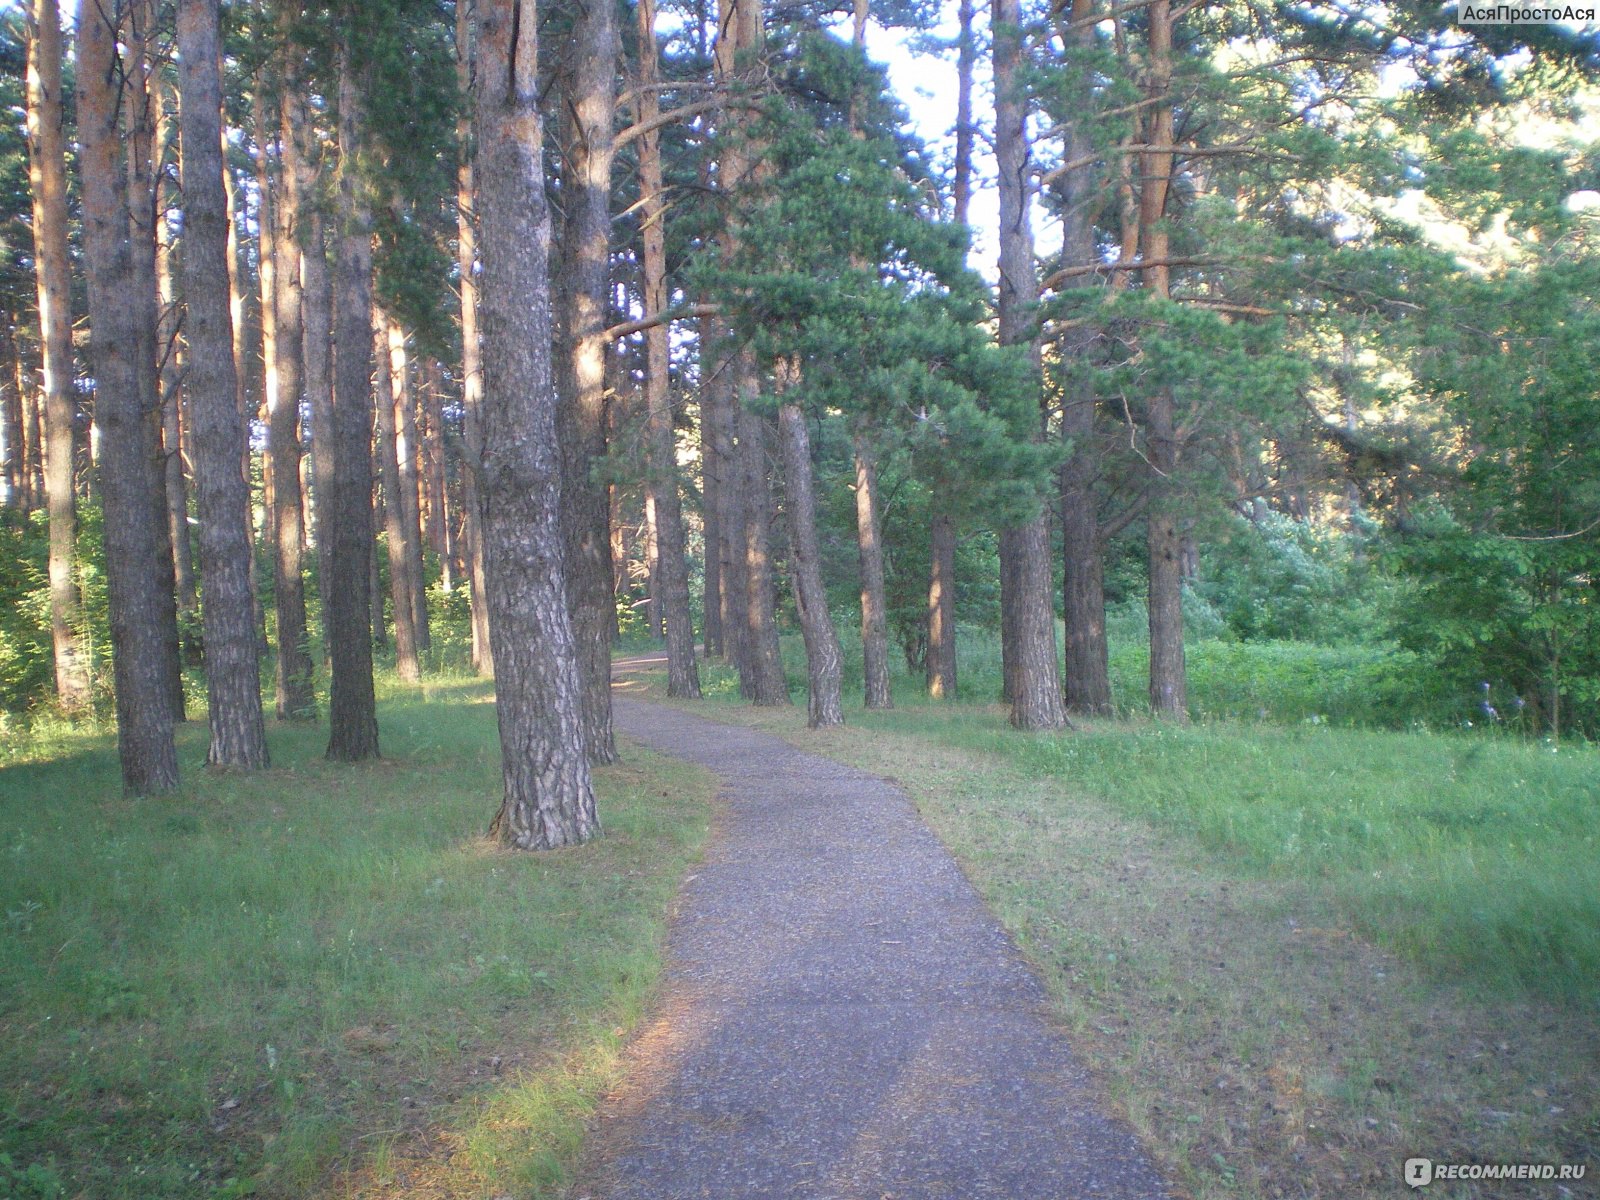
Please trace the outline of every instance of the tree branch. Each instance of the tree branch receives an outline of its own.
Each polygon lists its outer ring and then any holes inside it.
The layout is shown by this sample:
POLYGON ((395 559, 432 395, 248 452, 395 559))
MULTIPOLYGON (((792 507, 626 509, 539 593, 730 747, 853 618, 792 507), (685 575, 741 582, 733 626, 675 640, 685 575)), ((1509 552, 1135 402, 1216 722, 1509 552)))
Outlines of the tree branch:
POLYGON ((604 342, 608 344, 632 335, 676 320, 718 315, 721 306, 708 303, 679 306, 650 316, 610 327, 602 335, 604 342))

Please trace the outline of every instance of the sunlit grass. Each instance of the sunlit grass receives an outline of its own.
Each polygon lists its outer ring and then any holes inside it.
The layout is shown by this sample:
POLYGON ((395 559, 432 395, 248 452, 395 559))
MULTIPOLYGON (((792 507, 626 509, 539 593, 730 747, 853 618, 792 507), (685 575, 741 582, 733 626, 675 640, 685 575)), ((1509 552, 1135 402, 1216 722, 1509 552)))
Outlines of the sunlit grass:
MULTIPOLYGON (((1591 1005, 1600 1003, 1600 752, 1582 744, 1560 748, 1520 738, 1469 733, 1406 733, 1329 727, 1326 723, 1200 721, 1189 727, 1139 720, 1097 721, 1061 735, 1019 735, 1008 728, 999 705, 932 705, 916 695, 917 681, 901 675, 895 711, 848 711, 847 720, 876 730, 934 737, 948 745, 996 754, 1032 778, 1060 780, 1062 804, 1075 792, 1092 794, 1116 810, 1185 836, 1248 873, 1309 879, 1344 908, 1365 932, 1441 974, 1455 975, 1492 988, 1521 989, 1591 1005)), ((701 671, 708 698, 738 701, 729 668, 712 663, 701 671)), ((979 641, 971 649, 981 679, 988 647, 979 641)))
POLYGON ((383 761, 353 767, 324 761, 325 728, 271 725, 272 770, 252 775, 206 772, 202 724, 180 731, 184 786, 176 796, 143 801, 120 796, 110 737, 51 728, 26 752, 12 751, 0 780, 0 1078, 28 1083, 0 1091, 0 1195, 31 1169, 35 1193, 115 1197, 244 1194, 304 1195, 369 1159, 406 1158, 405 1141, 432 1127, 461 1140, 460 1168, 480 1181, 558 1181, 572 1162, 589 1100, 606 1083, 602 1066, 654 981, 667 902, 708 827, 709 776, 635 749, 596 779, 606 838, 585 848, 542 856, 507 854, 482 839, 499 797, 498 743, 489 688, 466 680, 431 681, 426 690, 380 680, 383 761), (478 1115, 510 1105, 518 1115, 493 1154, 478 1115))

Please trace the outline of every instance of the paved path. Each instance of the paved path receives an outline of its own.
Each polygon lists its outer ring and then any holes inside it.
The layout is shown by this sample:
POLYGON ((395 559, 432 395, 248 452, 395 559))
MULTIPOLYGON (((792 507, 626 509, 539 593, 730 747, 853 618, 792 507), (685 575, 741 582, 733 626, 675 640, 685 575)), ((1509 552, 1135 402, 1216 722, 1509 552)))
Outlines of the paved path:
POLYGON ((586 1181, 574 1194, 602 1200, 1060 1200, 1166 1197, 1167 1191, 1129 1132, 1099 1113, 1083 1072, 1047 1015, 1044 989, 901 791, 870 775, 796 749, 777 737, 617 697, 617 727, 642 743, 710 768, 723 779, 728 808, 703 865, 686 885, 673 926, 662 1006, 634 1045, 628 1085, 602 1108, 586 1181))

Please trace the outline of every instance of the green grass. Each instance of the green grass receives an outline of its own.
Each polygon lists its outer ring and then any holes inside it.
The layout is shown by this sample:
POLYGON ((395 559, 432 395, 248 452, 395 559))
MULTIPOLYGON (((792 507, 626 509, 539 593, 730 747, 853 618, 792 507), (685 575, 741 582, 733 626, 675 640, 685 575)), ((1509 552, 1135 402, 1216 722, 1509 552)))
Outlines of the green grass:
MULTIPOLYGON (((1008 729, 1000 710, 929 704, 913 679, 901 675, 892 713, 851 712, 848 719, 869 729, 933 737, 948 745, 995 754, 1031 778, 1053 779, 1105 801, 1113 810, 1188 837, 1248 874, 1312 879, 1374 939, 1410 956, 1436 973, 1457 975, 1494 988, 1526 990, 1590 1006, 1600 1005, 1600 752, 1585 745, 1555 747, 1514 737, 1461 733, 1405 733, 1331 727, 1326 723, 1202 721, 1186 728, 1140 720, 1095 722, 1083 731, 1024 737, 1008 729)), ((703 673, 708 698, 737 702, 737 689, 727 668, 711 665, 703 673)), ((969 637, 977 667, 967 675, 984 681, 991 647, 969 637)), ((790 665, 791 679, 804 681, 803 657, 790 665)))
POLYGON ((452 1152, 427 1156, 484 1189, 522 1193, 559 1184, 575 1155, 587 1109, 615 1072, 616 1055, 656 976, 666 906, 709 826, 710 776, 637 750, 596 776, 605 839, 584 848, 539 856, 504 853, 481 838, 499 798, 498 739, 488 687, 463 680, 407 690, 387 680, 381 691, 382 762, 353 767, 324 762, 324 728, 272 726, 273 770, 249 776, 203 770, 204 728, 192 723, 179 734, 185 787, 173 798, 122 799, 109 737, 52 726, 0 762, 0 1078, 28 1083, 0 1092, 0 1195, 122 1197, 301 1196, 337 1177, 349 1193, 377 1188, 420 1136, 452 1152))

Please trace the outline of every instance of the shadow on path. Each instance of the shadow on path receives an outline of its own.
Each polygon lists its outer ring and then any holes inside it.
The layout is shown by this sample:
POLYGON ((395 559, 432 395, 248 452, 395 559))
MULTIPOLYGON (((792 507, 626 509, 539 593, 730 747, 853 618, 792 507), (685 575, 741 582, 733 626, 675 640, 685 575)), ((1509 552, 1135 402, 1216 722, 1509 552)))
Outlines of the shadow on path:
POLYGON ((673 924, 661 1005, 630 1051, 629 1081, 602 1109, 580 1195, 602 1200, 935 1200, 1075 1200, 1080 1197, 1155 1198, 1169 1194, 1129 1131, 1101 1114, 1084 1073, 1048 1016, 1045 990, 902 792, 871 775, 796 749, 779 738, 618 696, 617 728, 654 749, 706 766, 722 778, 727 812, 701 868, 686 883, 673 924))

